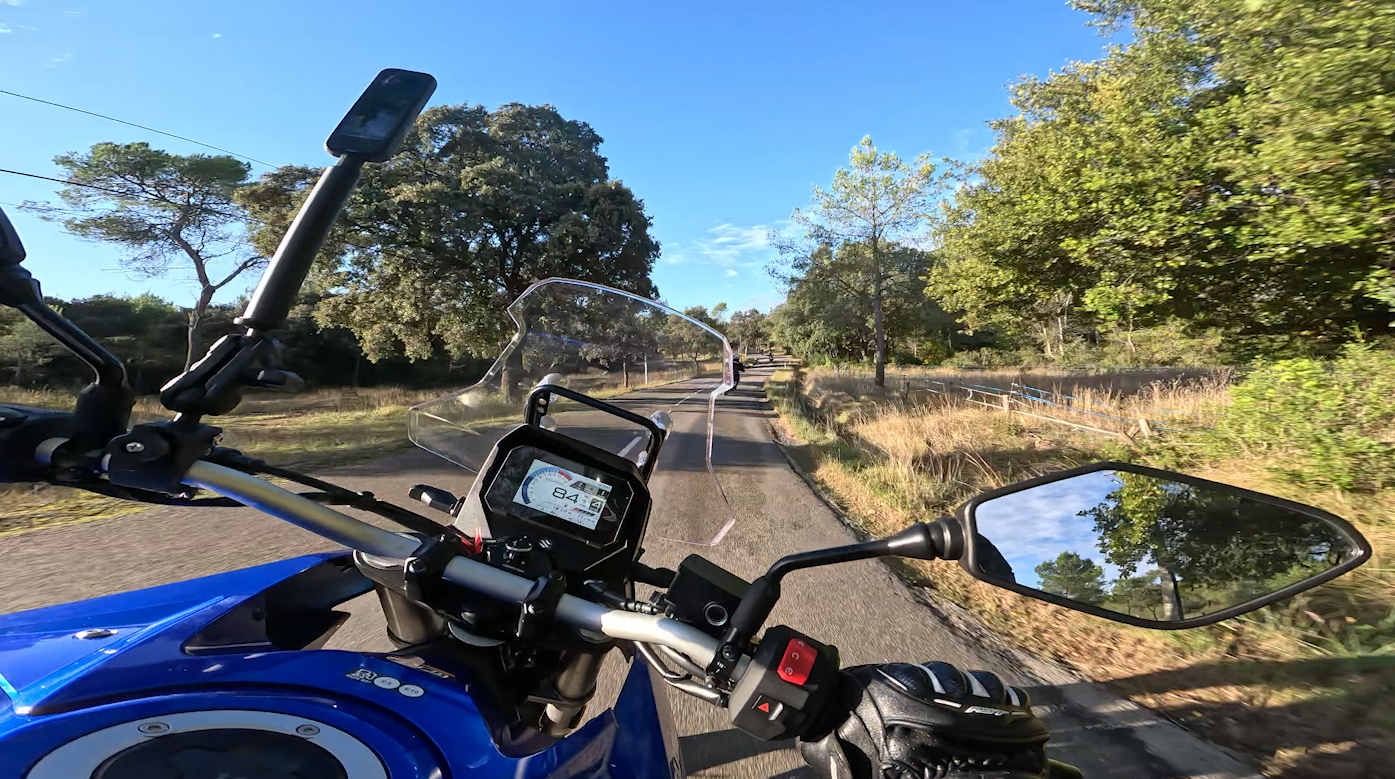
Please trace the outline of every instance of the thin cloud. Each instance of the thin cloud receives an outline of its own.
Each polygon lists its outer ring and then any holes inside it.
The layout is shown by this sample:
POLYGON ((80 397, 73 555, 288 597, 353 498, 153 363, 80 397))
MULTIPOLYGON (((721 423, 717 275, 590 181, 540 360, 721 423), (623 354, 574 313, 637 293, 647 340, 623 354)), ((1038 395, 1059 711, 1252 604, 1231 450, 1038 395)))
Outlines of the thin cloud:
POLYGON ((45 67, 53 68, 60 64, 66 63, 72 59, 72 53, 65 53, 59 56, 51 58, 45 67))
POLYGON ((211 37, 217 39, 222 37, 222 33, 215 33, 211 35, 213 36, 211 37))
POLYGON ((749 268, 762 266, 769 260, 772 250, 768 236, 770 225, 738 226, 727 222, 709 228, 704 236, 688 242, 671 242, 666 244, 662 260, 665 264, 676 265, 689 262, 729 269, 749 268))
POLYGON ((734 277, 738 275, 738 271, 734 269, 727 269, 726 274, 727 277, 734 277))
POLYGON ((12 33, 12 29, 6 25, 0 22, 0 34, 7 34, 12 33))
POLYGON ((0 5, 18 6, 23 4, 23 0, 0 0, 0 5))

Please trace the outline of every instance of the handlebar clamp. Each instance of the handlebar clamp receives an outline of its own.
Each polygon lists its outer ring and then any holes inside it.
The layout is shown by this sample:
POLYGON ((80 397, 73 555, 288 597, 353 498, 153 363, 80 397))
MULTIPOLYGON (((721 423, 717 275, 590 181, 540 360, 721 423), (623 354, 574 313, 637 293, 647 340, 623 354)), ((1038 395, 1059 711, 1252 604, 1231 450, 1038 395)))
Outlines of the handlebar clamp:
POLYGON ((106 449, 109 458, 107 469, 110 482, 118 486, 172 495, 188 493, 190 489, 182 483, 191 466, 211 452, 222 429, 206 425, 181 425, 177 420, 137 425, 128 432, 111 440, 106 449))
POLYGON ((404 595, 410 600, 425 604, 435 603, 444 583, 443 575, 447 565, 463 552, 463 539, 457 534, 444 533, 427 539, 404 561, 403 574, 404 595))

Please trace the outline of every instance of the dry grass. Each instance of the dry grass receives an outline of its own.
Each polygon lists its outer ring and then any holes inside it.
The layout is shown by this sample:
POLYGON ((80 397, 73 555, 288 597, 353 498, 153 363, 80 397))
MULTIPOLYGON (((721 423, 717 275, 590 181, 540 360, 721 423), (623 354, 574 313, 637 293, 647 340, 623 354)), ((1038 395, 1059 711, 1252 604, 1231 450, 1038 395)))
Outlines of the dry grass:
MULTIPOLYGON (((380 457, 409 445, 406 433, 408 407, 442 395, 443 390, 411 390, 395 387, 326 389, 294 395, 267 393, 249 394, 233 413, 208 420, 224 430, 223 444, 281 466, 311 471, 380 457)), ((25 532, 32 529, 101 519, 144 510, 145 505, 51 485, 0 485, 0 536, 25 532)), ((568 384, 596 397, 610 397, 634 390, 712 374, 718 365, 710 359, 694 369, 651 371, 646 384, 643 373, 632 373, 628 389, 619 373, 598 371, 590 375, 569 377, 568 384)), ((55 390, 33 390, 0 386, 0 403, 70 410, 74 399, 70 392, 55 390)), ((170 414, 153 395, 138 398, 132 414, 134 424, 169 418, 170 414)), ((498 400, 487 413, 478 413, 474 421, 482 424, 520 413, 518 402, 498 400)))
MULTIPOLYGON (((409 406, 440 394, 439 390, 410 391, 397 388, 323 390, 294 396, 262 394, 247 397, 234 413, 211 421, 224 430, 223 445, 238 448, 274 464, 303 469, 312 469, 370 459, 407 446, 406 410, 409 406)), ((51 485, 0 485, 0 536, 43 527, 96 520, 142 510, 144 505, 51 485)), ((0 389, 0 402, 63 409, 72 408, 72 395, 54 390, 23 390, 6 386, 0 389)), ((152 397, 141 397, 132 412, 136 423, 168 418, 170 414, 152 397)))
MULTIPOLYGON (((1394 619, 1395 581, 1386 550, 1395 550, 1395 495, 1315 494, 1273 482, 1262 462, 1231 459, 1192 469, 1197 475, 1313 504, 1353 520, 1378 549, 1378 558, 1354 574, 1297 598, 1285 609, 1268 609, 1206 629, 1161 633, 1130 628, 1061 609, 976 582, 955 564, 912 562, 902 573, 970 611, 1001 635, 1027 649, 1049 655, 1220 742, 1253 754, 1264 763, 1266 774, 1290 779, 1337 775, 1386 776, 1395 759, 1395 644, 1383 649, 1351 644, 1356 629, 1394 619)), ((1106 436, 898 386, 902 372, 888 373, 889 392, 875 389, 867 377, 816 369, 801 379, 795 394, 790 373, 778 374, 770 384, 793 455, 842 506, 850 519, 873 537, 946 513, 973 493, 1037 474, 1100 459, 1148 457, 1149 447, 1186 444, 1185 424, 1143 443, 1142 453, 1125 437, 1106 436)), ((1170 411, 1186 422, 1205 425, 1227 401, 1223 376, 1124 377, 1117 374, 1072 375, 1050 374, 1052 397, 1092 409, 1170 411)), ((932 381, 986 383, 986 372, 940 374, 932 381)), ((1052 415, 1076 419, 1057 407, 1052 415)))

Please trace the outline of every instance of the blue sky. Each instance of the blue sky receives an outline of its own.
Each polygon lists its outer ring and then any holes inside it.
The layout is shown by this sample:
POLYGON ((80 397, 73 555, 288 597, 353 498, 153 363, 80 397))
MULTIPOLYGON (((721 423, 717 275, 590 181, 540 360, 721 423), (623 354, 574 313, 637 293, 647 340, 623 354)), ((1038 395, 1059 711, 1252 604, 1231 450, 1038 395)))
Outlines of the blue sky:
MULTIPOLYGON (((1061 0, 928 1, 897 3, 448 3, 284 2, 193 3, 164 0, 0 0, 0 88, 119 117, 275 163, 327 164, 322 141, 373 74, 385 66, 425 70, 440 81, 433 103, 552 103, 567 117, 587 121, 601 134, 612 171, 645 201, 664 251, 653 276, 670 304, 770 308, 782 297, 763 268, 772 256, 765 233, 806 202, 812 185, 827 183, 863 134, 908 159, 924 151, 967 159, 982 153, 992 141, 984 120, 1008 114, 1006 85, 1022 74, 1043 75, 1071 60, 1097 58, 1106 42, 1061 0)), ((0 167, 54 176, 53 155, 99 142, 145 140, 177 152, 203 151, 200 147, 0 94, 0 167)), ((7 205, 47 294, 63 297, 153 290, 182 304, 193 296, 187 281, 130 279, 119 270, 115 249, 79 241, 7 205)), ((51 198, 55 185, 0 174, 0 204, 51 198)))
MULTIPOLYGON (((1104 569, 1107 583, 1119 577, 1119 569, 1106 561, 1092 520, 1079 514, 1108 502, 1107 497, 1121 485, 1115 471, 1100 471, 1041 485, 986 501, 978 506, 975 513, 978 532, 995 543, 1013 570, 1017 583, 1034 588, 1040 587, 1040 579, 1034 568, 1043 561, 1054 560, 1062 553, 1068 551, 1091 560, 1104 569)), ((1145 561, 1135 573, 1145 574, 1152 563, 1145 561)))

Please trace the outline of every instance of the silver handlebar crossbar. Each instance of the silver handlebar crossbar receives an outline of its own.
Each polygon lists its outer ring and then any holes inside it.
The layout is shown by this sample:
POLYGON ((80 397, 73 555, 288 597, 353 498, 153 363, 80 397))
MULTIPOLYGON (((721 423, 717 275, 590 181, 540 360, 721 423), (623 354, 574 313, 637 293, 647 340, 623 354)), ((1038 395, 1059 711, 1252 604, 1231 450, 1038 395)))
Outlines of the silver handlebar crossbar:
MULTIPOLYGON (((227 497, 355 550, 381 557, 405 559, 418 547, 414 540, 348 516, 247 473, 199 460, 189 470, 183 483, 227 497)), ((556 611, 557 618, 569 624, 614 638, 667 646, 686 655, 703 668, 712 662, 720 641, 695 628, 672 619, 614 609, 570 595, 562 595, 556 611)), ((475 592, 509 603, 521 603, 535 586, 533 581, 464 557, 457 557, 446 566, 444 579, 475 592)))

